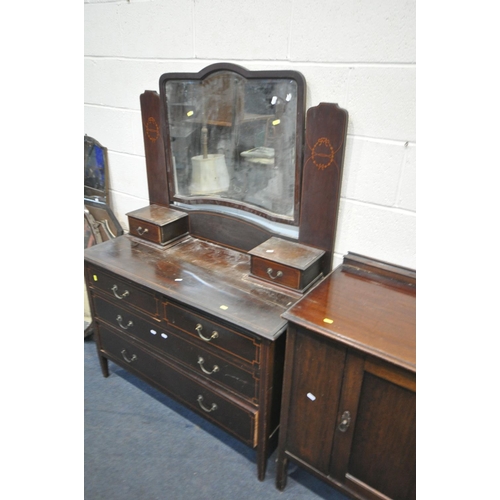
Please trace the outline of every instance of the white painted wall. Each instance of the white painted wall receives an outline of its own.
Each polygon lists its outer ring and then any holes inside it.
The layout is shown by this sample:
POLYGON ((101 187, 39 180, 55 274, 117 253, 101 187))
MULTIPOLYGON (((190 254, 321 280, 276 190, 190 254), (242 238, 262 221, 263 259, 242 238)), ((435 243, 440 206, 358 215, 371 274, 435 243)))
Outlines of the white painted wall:
POLYGON ((323 102, 334 102, 349 111, 348 135, 334 265, 340 264, 343 254, 352 251, 412 268, 416 267, 416 8, 414 0, 85 0, 84 131, 107 147, 110 167, 111 205, 122 225, 128 229, 125 213, 149 204, 140 112, 139 96, 146 90, 158 90, 158 80, 162 73, 183 71, 196 72, 214 62, 233 62, 251 70, 290 69, 300 71, 307 80, 307 108, 323 102))

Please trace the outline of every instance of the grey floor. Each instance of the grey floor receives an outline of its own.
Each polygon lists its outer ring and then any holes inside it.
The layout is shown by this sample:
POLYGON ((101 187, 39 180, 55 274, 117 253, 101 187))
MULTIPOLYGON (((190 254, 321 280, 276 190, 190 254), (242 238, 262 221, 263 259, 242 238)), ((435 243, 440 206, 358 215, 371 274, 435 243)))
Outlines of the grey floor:
POLYGON ((177 500, 181 499, 198 500, 268 499, 313 500, 319 499, 348 500, 345 496, 295 465, 290 465, 287 486, 282 493, 275 488, 275 453, 269 458, 266 477, 263 482, 257 480, 255 452, 229 435, 114 364, 110 362, 110 375, 107 379, 102 376, 96 353, 96 347, 92 337, 84 339, 85 395, 85 500, 177 500))

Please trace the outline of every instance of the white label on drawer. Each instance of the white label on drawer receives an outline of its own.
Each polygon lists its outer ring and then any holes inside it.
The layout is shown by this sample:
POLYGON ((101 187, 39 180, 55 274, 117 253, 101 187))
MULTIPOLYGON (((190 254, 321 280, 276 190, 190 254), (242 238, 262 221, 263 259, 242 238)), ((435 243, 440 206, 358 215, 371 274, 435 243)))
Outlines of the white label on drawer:
POLYGON ((316 397, 311 393, 309 393, 311 392, 307 393, 307 396, 310 400, 315 401, 316 397))
POLYGON ((333 324, 334 321, 332 319, 328 318, 324 318, 323 321, 324 322, 328 324, 333 324))
POLYGON ((161 333, 161 337, 165 339, 168 337, 167 334, 163 333, 161 333))
POLYGON ((181 278, 176 278, 175 281, 178 282, 180 282, 184 280, 181 278))
POLYGON ((151 334, 156 335, 157 333, 155 330, 151 329, 150 332, 151 334))

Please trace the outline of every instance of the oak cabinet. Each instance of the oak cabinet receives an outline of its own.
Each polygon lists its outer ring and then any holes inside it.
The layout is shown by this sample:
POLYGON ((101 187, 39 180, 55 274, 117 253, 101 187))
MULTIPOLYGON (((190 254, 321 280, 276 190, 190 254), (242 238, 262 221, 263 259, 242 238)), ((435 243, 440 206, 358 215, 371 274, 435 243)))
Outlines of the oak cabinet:
POLYGON ((277 488, 282 489, 286 486, 286 465, 289 460, 299 464, 335 487, 358 499, 415 499, 416 409, 415 325, 415 303, 414 284, 385 277, 378 281, 374 277, 375 264, 370 273, 363 274, 361 267, 349 267, 350 256, 341 267, 285 314, 289 322, 286 352, 284 388, 278 456, 277 488))

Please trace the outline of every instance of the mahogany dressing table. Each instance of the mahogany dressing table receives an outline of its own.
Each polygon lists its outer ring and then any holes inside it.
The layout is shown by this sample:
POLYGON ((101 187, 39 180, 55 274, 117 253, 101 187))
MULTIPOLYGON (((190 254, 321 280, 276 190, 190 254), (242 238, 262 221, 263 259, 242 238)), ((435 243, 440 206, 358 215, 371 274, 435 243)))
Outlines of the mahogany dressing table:
POLYGON ((128 214, 130 232, 85 251, 85 274, 95 326, 95 339, 103 376, 109 376, 108 361, 116 363, 201 415, 256 450, 258 479, 264 480, 268 456, 277 445, 287 321, 281 315, 331 272, 348 114, 335 104, 321 104, 305 112, 305 79, 295 71, 249 71, 233 64, 212 64, 198 73, 168 73, 160 76, 159 92, 147 91, 140 96, 150 205, 128 214))

